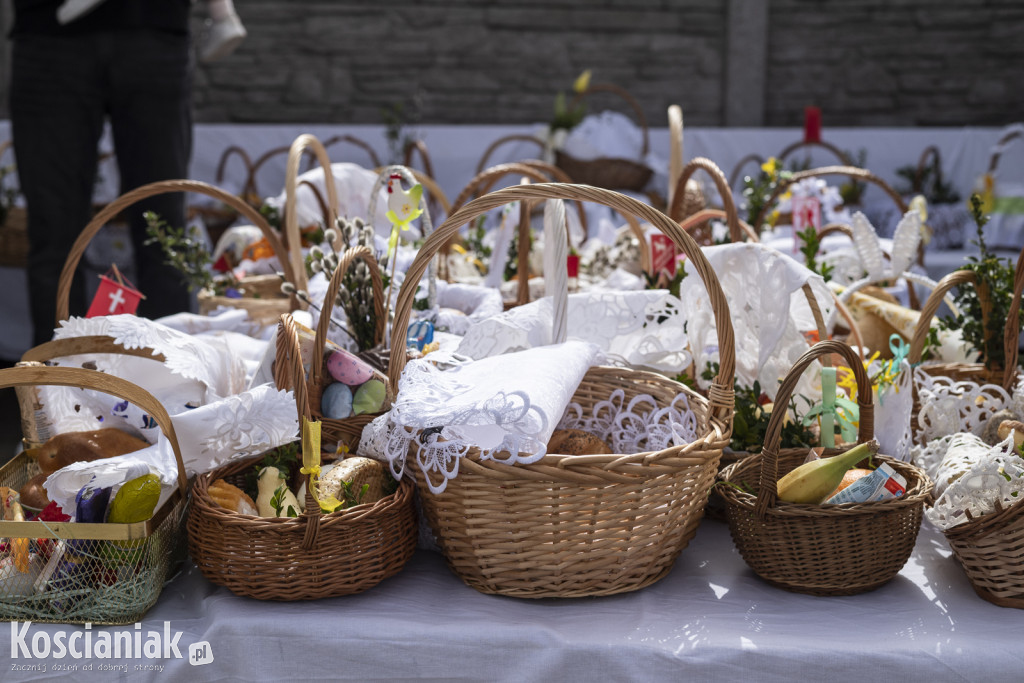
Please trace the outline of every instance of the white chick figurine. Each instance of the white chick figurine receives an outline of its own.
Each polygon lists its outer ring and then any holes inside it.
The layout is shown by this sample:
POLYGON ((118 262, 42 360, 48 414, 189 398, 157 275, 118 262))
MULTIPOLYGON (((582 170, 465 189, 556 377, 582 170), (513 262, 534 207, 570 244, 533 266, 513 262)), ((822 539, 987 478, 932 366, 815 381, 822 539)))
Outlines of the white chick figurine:
POLYGON ((423 211, 421 204, 423 189, 422 184, 415 184, 407 191, 403 190, 401 184, 401 176, 397 174, 391 174, 387 183, 388 201, 388 209, 386 216, 395 226, 403 229, 407 227, 409 223, 421 215, 423 211))

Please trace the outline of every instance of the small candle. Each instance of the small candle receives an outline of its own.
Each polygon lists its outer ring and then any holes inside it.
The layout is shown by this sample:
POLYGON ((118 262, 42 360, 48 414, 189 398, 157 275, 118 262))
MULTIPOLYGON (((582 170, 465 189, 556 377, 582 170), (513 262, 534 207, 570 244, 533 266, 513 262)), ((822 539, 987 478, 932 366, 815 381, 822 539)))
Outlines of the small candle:
POLYGON ((811 106, 806 106, 805 111, 804 136, 804 142, 816 143, 821 142, 821 111, 819 107, 811 106))

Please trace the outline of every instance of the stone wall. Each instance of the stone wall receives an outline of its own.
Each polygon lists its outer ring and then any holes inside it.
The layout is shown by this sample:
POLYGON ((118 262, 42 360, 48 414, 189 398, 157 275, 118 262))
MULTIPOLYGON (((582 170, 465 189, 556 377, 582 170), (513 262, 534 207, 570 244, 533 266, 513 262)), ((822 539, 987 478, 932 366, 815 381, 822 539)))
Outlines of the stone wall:
MULTIPOLYGON (((381 123, 384 111, 400 107, 402 120, 411 123, 530 123, 549 119, 555 92, 568 88, 579 72, 591 68, 595 79, 625 86, 642 104, 650 126, 666 126, 665 108, 674 102, 683 106, 687 125, 797 126, 807 104, 821 105, 826 126, 1001 125, 1024 118, 1024 88, 1019 87, 1024 56, 1024 2, 1016 0, 474 0, 234 0, 250 35, 236 53, 221 62, 197 67, 195 105, 197 122, 244 122, 381 123)), ((588 103, 595 109, 628 107, 604 94, 588 103)), ((0 89, 5 91, 8 63, 4 51, 0 89)), ((195 26, 200 29, 204 3, 196 2, 195 26)), ((9 21, 9 2, 0 6, 9 21)))

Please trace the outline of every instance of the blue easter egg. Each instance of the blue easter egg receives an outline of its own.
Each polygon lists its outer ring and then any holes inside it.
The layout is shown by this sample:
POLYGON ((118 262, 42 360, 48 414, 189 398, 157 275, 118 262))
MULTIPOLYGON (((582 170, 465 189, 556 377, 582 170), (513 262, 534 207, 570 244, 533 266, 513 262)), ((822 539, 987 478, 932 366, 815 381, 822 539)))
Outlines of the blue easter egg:
POLYGON ((324 417, 330 419, 343 419, 349 417, 352 412, 353 395, 351 389, 346 385, 342 383, 332 383, 324 389, 321 399, 321 412, 324 417))

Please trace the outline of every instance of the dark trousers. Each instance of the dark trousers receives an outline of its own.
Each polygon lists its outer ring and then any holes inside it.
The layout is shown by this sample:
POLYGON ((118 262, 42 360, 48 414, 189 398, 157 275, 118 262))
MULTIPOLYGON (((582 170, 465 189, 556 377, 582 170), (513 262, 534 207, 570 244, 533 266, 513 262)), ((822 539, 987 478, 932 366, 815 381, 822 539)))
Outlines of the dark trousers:
MULTIPOLYGON (((106 117, 110 119, 122 193, 157 180, 187 178, 192 141, 190 38, 160 31, 134 30, 70 36, 17 36, 13 43, 10 113, 19 184, 27 203, 29 236, 28 283, 35 344, 50 340, 55 329, 57 282, 72 243, 89 221, 98 160, 98 146, 106 117)), ((177 271, 165 265, 158 245, 146 246, 144 211, 155 211, 172 226, 185 225, 185 194, 161 194, 133 205, 128 212, 135 255, 136 285, 145 296, 137 314, 154 318, 190 309, 190 296, 177 271)), ((80 268, 71 287, 70 315, 83 315, 86 309, 84 280, 80 268)))

